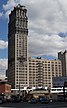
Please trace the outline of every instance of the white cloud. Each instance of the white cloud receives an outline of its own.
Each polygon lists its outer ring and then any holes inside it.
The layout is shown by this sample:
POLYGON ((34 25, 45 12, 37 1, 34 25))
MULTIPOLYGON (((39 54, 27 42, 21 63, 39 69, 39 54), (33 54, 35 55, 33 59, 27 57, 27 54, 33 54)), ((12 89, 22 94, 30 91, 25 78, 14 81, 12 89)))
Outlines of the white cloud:
POLYGON ((41 35, 41 36, 36 34, 35 33, 33 38, 31 37, 30 36, 28 42, 29 40, 29 47, 30 55, 33 55, 31 54, 36 55, 40 55, 38 56, 43 55, 49 55, 56 56, 57 58, 57 53, 62 50, 62 51, 67 48, 67 37, 61 37, 57 35, 50 35, 52 36, 46 35, 41 35))
POLYGON ((16 2, 15 4, 16 0, 8 0, 6 5, 3 5, 3 9, 6 11, 7 11, 13 8, 16 4, 16 2))
POLYGON ((0 59, 0 75, 5 75, 7 67, 7 59, 3 58, 5 59, 0 59))
POLYGON ((29 25, 29 47, 30 55, 40 55, 45 54, 50 55, 57 56, 57 52, 61 50, 67 49, 67 37, 60 37, 58 34, 61 32, 67 32, 67 1, 65 0, 8 0, 6 4, 3 5, 3 8, 5 12, 4 16, 5 14, 8 18, 8 15, 13 8, 15 6, 19 3, 20 4, 25 5, 28 11, 28 16, 29 22, 28 27, 29 25))
POLYGON ((8 42, 3 40, 0 40, 0 49, 4 49, 7 48, 8 44, 8 42))
POLYGON ((0 12, 0 17, 2 17, 3 13, 4 12, 0 12))

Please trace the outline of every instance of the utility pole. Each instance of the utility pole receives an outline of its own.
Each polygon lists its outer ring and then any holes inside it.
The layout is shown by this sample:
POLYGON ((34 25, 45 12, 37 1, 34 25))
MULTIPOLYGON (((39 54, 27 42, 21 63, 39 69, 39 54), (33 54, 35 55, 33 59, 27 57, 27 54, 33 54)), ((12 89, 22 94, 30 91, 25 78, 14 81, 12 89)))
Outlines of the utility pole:
POLYGON ((65 102, 65 86, 63 86, 63 96, 65 102))
POLYGON ((19 97, 20 95, 20 81, 19 83, 19 97))

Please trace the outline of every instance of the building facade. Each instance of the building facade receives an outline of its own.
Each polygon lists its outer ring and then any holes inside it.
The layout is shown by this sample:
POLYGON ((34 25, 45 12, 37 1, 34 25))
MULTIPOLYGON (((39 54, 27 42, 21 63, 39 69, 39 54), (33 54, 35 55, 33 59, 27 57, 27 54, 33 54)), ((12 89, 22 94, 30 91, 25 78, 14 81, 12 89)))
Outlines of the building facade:
POLYGON ((9 82, 12 86, 12 88, 19 88, 19 85, 22 89, 24 86, 28 86, 28 81, 29 83, 28 78, 29 80, 28 75, 28 70, 27 66, 28 68, 27 62, 28 64, 27 59, 28 59, 27 52, 27 44, 28 28, 28 23, 27 12, 27 8, 26 10, 25 6, 17 5, 19 6, 14 7, 14 8, 13 12, 12 10, 9 16, 8 31, 8 71, 7 76, 8 74, 8 80, 9 82))
POLYGON ((56 77, 57 75, 57 77, 62 76, 62 74, 61 61, 59 60, 46 60, 39 58, 34 58, 28 57, 28 48, 27 44, 28 30, 28 26, 27 9, 26 10, 25 6, 17 5, 19 6, 14 7, 14 9, 9 16, 8 33, 8 68, 7 75, 9 84, 13 85, 12 86, 12 89, 23 89, 23 87, 28 87, 32 88, 33 87, 46 87, 44 86, 51 87, 52 85, 52 77, 56 77))
POLYGON ((58 59, 61 60, 62 66, 62 76, 66 77, 67 75, 67 52, 66 49, 63 53, 62 51, 58 53, 58 59))
POLYGON ((61 77, 62 76, 62 72, 61 61, 59 60, 48 60, 40 59, 36 58, 38 59, 33 58, 29 58, 29 85, 30 89, 32 87, 40 87, 38 86, 43 87, 52 87, 52 77, 61 77))

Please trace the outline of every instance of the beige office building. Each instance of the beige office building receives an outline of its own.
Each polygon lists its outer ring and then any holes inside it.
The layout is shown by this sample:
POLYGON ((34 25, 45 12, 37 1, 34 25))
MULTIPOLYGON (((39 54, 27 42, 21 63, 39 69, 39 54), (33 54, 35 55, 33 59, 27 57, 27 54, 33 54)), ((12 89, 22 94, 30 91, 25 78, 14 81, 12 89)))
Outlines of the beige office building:
POLYGON ((52 77, 57 77, 62 76, 62 72, 61 61, 59 60, 48 60, 40 59, 36 58, 38 59, 33 58, 29 58, 29 87, 51 87, 52 85, 52 77))
POLYGON ((17 5, 19 6, 14 7, 13 12, 12 10, 9 16, 8 33, 8 68, 7 75, 9 83, 12 85, 12 88, 17 89, 19 89, 19 86, 22 90, 24 86, 25 87, 44 87, 46 86, 51 87, 52 85, 52 77, 56 77, 57 75, 57 77, 62 76, 61 61, 59 60, 46 60, 39 58, 36 59, 34 58, 29 57, 28 59, 28 48, 27 44, 28 30, 28 26, 27 9, 24 7, 26 6, 17 5))

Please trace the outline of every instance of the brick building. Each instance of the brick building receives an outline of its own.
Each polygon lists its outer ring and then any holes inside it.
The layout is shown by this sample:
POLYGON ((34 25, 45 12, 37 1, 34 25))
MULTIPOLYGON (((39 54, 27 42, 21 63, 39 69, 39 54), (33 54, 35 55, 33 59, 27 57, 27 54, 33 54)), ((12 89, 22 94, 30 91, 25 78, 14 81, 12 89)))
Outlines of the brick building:
POLYGON ((0 94, 4 94, 11 93, 11 85, 10 85, 5 82, 0 82, 0 94))

